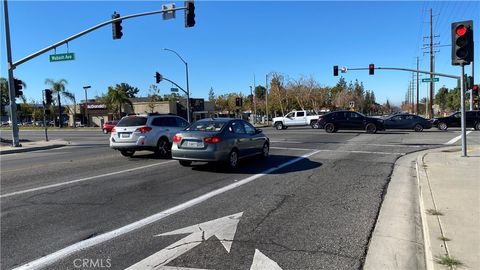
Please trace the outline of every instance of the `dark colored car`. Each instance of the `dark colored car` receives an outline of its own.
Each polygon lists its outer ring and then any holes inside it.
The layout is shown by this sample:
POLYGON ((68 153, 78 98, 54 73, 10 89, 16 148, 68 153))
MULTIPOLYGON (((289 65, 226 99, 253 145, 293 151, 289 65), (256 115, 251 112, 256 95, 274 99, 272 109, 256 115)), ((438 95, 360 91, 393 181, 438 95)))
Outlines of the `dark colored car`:
MULTIPOLYGON (((461 127, 461 112, 456 112, 451 115, 446 117, 434 118, 433 121, 433 126, 434 126, 441 130, 446 130, 450 127, 461 127)), ((470 111, 466 111, 466 127, 469 128, 473 128, 476 130, 480 130, 480 110, 474 110, 470 111)))
POLYGON ((103 124, 102 129, 103 133, 106 134, 110 133, 114 127, 118 124, 118 121, 108 121, 103 124))
POLYGON ((422 117, 416 115, 408 114, 398 114, 385 118, 383 122, 385 129, 412 129, 417 132, 421 132, 424 129, 429 129, 432 127, 432 123, 428 120, 422 117))
POLYGON ((179 132, 173 137, 172 154, 172 159, 177 159, 182 166, 190 166, 193 161, 208 162, 226 162, 230 168, 235 168, 240 159, 253 156, 259 156, 263 158, 267 158, 269 154, 269 138, 263 134, 262 130, 256 128, 249 123, 241 119, 223 118, 211 118, 200 120, 192 124, 183 131, 179 132))
POLYGON ((324 128, 327 133, 331 133, 336 132, 339 130, 366 130, 367 133, 375 133, 380 130, 384 130, 383 120, 378 118, 368 117, 360 113, 352 111, 348 111, 339 111, 331 112, 319 117, 318 123, 319 128, 324 128))

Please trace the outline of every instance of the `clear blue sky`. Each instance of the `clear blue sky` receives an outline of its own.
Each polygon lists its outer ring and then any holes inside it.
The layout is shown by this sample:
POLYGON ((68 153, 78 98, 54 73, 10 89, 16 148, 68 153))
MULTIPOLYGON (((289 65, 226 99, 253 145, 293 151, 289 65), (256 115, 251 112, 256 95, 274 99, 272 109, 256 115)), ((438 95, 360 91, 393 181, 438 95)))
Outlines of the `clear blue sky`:
MULTIPOLYGON (((149 85, 153 84, 156 70, 185 87, 184 65, 174 54, 161 50, 165 48, 175 49, 189 64, 190 86, 193 97, 206 97, 211 86, 217 95, 234 91, 249 94, 255 73, 257 84, 265 84, 265 74, 275 71, 294 79, 311 76, 323 85, 334 85, 339 79, 332 74, 332 66, 366 67, 372 62, 378 67, 397 67, 414 68, 419 56, 421 69, 429 69, 429 58, 420 47, 429 40, 422 38, 429 35, 429 8, 433 9, 434 34, 441 36, 434 40, 442 45, 450 45, 450 22, 480 18, 479 1, 429 1, 395 2, 382 1, 368 2, 327 2, 323 1, 297 2, 270 1, 264 2, 224 2, 196 1, 196 26, 185 29, 183 12, 178 12, 175 20, 163 21, 160 14, 123 21, 123 36, 121 40, 112 40, 111 26, 107 26, 69 43, 69 51, 75 53, 76 61, 49 62, 49 52, 21 65, 14 71, 15 76, 25 81, 27 86, 24 92, 28 99, 40 101, 45 79, 65 79, 69 82, 67 89, 76 94, 78 100, 84 99, 83 85, 90 85, 89 98, 106 92, 108 86, 126 82, 141 89, 140 95, 147 96, 149 85)), ((101 22, 108 20, 114 11, 124 15, 160 9, 167 2, 147 1, 9 1, 9 11, 13 57, 16 61, 36 51, 101 22)), ((374 76, 369 76, 367 71, 351 71, 344 75, 347 81, 358 79, 363 82, 367 90, 373 90, 379 102, 389 101, 399 104, 404 98, 412 74, 402 72, 377 70, 374 76)), ((436 70, 443 73, 460 74, 460 69, 450 65, 450 47, 437 47, 436 70)), ((1 77, 7 77, 3 8, 1 14, 1 77)), ((441 77, 437 89, 442 85, 454 88, 456 81, 441 77)), ((474 21, 476 42, 480 45, 480 21, 474 21)), ((162 81, 159 85, 162 95, 169 93, 170 84, 162 81)), ((420 86, 421 96, 427 93, 427 83, 420 86)), ((68 52, 65 45, 57 48, 57 53, 68 52)), ((480 53, 477 44, 476 63, 480 53)), ((178 7, 184 2, 175 2, 178 7)), ((470 75, 471 71, 467 66, 466 70, 470 75)))

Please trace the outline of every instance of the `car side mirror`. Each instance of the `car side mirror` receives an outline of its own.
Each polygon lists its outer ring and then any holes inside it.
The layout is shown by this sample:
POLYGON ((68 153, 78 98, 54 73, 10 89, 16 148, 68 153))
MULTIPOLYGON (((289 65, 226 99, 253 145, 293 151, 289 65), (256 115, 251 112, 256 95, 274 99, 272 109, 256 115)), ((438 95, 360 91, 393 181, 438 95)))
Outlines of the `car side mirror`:
POLYGON ((259 134, 262 133, 262 129, 256 129, 255 132, 255 134, 259 134))

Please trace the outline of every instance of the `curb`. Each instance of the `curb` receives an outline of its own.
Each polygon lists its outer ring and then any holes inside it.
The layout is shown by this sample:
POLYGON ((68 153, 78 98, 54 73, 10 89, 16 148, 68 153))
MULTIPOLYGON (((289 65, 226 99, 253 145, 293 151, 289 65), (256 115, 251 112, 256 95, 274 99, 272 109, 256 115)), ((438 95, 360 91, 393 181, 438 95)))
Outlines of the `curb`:
POLYGON ((0 155, 5 155, 9 154, 20 153, 36 151, 53 149, 62 147, 66 146, 70 144, 69 142, 64 142, 66 143, 59 143, 50 145, 42 146, 38 146, 28 147, 24 148, 20 147, 12 149, 0 150, 0 155))
POLYGON ((426 179, 426 173, 423 161, 424 156, 428 154, 428 151, 418 156, 416 160, 416 170, 417 174, 416 176, 418 191, 419 200, 420 214, 422 225, 423 237, 424 241, 425 263, 427 270, 434 270, 433 257, 431 251, 431 246, 428 226, 427 221, 426 212, 422 187, 420 178, 423 177, 426 179))

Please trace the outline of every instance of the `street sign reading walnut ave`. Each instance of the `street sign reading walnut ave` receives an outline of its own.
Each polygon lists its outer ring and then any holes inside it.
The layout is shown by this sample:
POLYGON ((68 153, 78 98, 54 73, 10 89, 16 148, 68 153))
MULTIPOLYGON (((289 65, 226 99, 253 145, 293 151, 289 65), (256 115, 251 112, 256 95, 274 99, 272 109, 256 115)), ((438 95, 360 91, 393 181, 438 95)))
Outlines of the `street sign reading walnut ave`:
MULTIPOLYGON (((244 212, 240 212, 232 215, 190 226, 169 232, 157 235, 155 237, 167 236, 168 235, 187 234, 189 235, 137 263, 127 268, 126 270, 135 270, 162 269, 166 270, 181 269, 187 269, 182 267, 168 266, 166 265, 172 261, 215 235, 229 254, 232 246, 238 223, 244 212)), ((259 270, 264 269, 281 270, 277 263, 272 260, 256 249, 252 264, 249 270, 259 270)), ((187 268, 190 269, 207 270, 209 269, 187 268)))
POLYGON ((75 60, 75 56, 74 53, 64 53, 60 54, 56 54, 50 55, 50 62, 63 61, 75 60))

